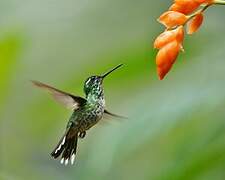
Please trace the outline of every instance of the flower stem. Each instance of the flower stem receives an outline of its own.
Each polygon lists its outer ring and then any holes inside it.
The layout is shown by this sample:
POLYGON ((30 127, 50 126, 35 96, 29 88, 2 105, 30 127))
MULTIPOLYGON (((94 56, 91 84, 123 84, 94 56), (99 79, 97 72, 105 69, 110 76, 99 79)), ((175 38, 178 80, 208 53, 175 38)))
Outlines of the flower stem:
MULTIPOLYGON (((203 13, 206 9, 212 5, 213 4, 209 4, 204 6, 202 7, 204 8, 200 9, 194 13, 189 16, 188 19, 185 24, 193 18, 198 14, 203 13)), ((218 0, 216 0, 216 1, 217 1, 218 0)))
POLYGON ((225 5, 225 1, 223 0, 214 0, 214 3, 212 4, 219 5, 225 5))

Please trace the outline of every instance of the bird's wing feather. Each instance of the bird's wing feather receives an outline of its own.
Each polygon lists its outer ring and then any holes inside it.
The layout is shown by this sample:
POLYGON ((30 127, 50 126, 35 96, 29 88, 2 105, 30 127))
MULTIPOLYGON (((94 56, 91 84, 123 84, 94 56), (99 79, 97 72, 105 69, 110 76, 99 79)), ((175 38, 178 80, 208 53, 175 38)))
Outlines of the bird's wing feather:
POLYGON ((32 81, 32 82, 35 86, 48 91, 53 97, 56 101, 70 109, 75 110, 77 109, 87 101, 84 98, 67 93, 50 86, 46 84, 42 83, 38 81, 32 81))
POLYGON ((123 119, 127 119, 127 117, 122 116, 112 113, 105 109, 104 112, 106 114, 114 117, 123 119))

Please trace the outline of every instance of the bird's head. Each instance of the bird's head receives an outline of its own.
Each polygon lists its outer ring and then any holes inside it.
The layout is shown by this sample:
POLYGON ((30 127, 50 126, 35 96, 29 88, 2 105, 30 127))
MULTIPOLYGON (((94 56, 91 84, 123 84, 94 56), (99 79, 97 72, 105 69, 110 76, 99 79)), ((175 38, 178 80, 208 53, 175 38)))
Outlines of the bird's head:
POLYGON ((84 87, 84 91, 86 95, 86 96, 90 93, 97 93, 97 92, 101 93, 102 89, 102 85, 103 81, 105 78, 106 77, 111 73, 123 65, 121 64, 119 65, 107 72, 102 75, 98 76, 99 75, 89 77, 85 82, 84 87))

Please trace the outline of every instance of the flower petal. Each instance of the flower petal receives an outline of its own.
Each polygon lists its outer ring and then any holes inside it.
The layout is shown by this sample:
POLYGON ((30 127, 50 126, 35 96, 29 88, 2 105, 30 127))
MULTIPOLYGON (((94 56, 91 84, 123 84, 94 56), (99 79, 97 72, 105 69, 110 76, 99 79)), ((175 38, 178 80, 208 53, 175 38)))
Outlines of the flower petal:
POLYGON ((176 40, 179 42, 177 43, 182 43, 184 39, 184 27, 182 26, 180 26, 176 28, 176 33, 175 31, 176 35, 176 40))

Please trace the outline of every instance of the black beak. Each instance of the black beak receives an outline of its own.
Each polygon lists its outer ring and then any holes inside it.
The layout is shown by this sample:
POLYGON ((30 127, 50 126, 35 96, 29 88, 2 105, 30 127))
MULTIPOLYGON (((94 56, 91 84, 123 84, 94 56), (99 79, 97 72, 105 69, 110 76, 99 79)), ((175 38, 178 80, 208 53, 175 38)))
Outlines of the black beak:
POLYGON ((101 76, 102 78, 103 79, 111 73, 123 65, 124 64, 121 64, 117 66, 111 70, 107 72, 101 76))

